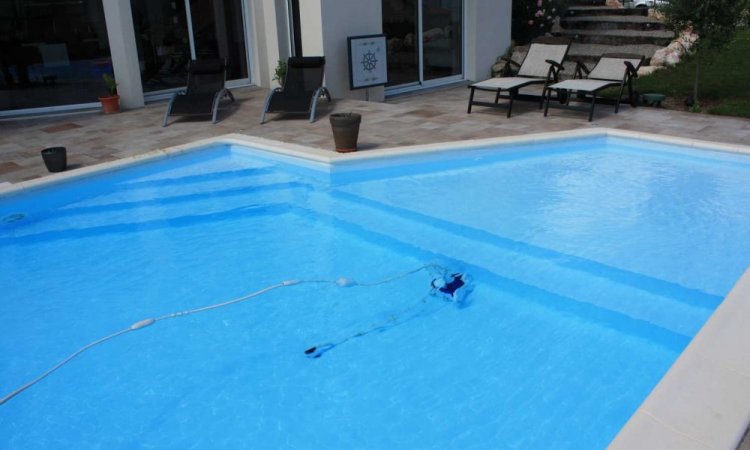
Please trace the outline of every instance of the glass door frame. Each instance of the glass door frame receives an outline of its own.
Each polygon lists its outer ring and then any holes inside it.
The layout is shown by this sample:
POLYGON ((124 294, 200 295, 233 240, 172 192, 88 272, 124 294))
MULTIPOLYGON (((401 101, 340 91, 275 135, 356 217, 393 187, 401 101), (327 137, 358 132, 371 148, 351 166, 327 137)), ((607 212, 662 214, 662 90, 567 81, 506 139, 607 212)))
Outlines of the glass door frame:
MULTIPOLYGON (((250 17, 248 9, 248 2, 244 0, 240 1, 242 9, 243 34, 245 39, 245 54, 248 70, 248 77, 226 81, 226 88, 234 88, 248 86, 252 84, 252 50, 253 44, 249 21, 250 17)), ((192 13, 190 7, 190 0, 181 0, 185 3, 186 20, 190 53, 192 60, 196 59, 195 41, 194 36, 192 20, 192 13)), ((148 103, 168 99, 176 92, 184 91, 185 87, 183 87, 165 89, 156 91, 144 92, 144 102, 148 103)))
POLYGON ((385 97, 422 89, 450 84, 465 80, 466 64, 467 37, 466 22, 466 8, 467 0, 461 0, 461 73, 456 75, 430 80, 424 80, 424 60, 423 35, 424 31, 423 16, 423 0, 417 0, 417 29, 418 55, 418 72, 419 80, 385 88, 385 97))

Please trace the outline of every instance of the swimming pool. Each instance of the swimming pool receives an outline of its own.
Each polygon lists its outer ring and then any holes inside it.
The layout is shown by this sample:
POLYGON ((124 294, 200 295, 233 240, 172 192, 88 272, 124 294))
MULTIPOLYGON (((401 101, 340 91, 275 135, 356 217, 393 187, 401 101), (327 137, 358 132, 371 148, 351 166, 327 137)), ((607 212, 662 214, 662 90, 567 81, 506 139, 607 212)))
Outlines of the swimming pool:
POLYGON ((0 291, 6 293, 0 313, 0 395, 17 387, 86 343, 139 320, 233 298, 288 279, 334 280, 343 276, 370 283, 434 263, 473 277, 473 290, 461 306, 429 295, 435 273, 425 270, 376 286, 301 285, 280 289, 238 305, 162 323, 96 347, 0 408, 0 439, 9 447, 106 447, 493 448, 604 448, 660 379, 750 263, 750 204, 748 156, 705 152, 625 139, 593 137, 509 148, 482 148, 407 156, 393 160, 363 160, 328 170, 319 163, 298 161, 233 145, 224 145, 7 197, 0 204, 0 291), (318 358, 307 358, 304 350, 326 343, 342 343, 318 358))

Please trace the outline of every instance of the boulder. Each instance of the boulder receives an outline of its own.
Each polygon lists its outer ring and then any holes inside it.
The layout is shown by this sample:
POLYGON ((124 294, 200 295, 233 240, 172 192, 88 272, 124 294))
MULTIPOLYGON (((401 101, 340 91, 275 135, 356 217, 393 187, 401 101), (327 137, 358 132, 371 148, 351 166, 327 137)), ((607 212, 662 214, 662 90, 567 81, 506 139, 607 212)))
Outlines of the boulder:
POLYGON ((649 75, 657 71, 666 68, 663 66, 656 66, 653 65, 649 66, 641 66, 638 70, 638 75, 641 76, 649 75))
POLYGON ((698 35, 690 30, 686 30, 666 47, 656 51, 652 57, 650 62, 651 66, 673 66, 679 63, 682 58, 693 46, 698 39, 698 35))

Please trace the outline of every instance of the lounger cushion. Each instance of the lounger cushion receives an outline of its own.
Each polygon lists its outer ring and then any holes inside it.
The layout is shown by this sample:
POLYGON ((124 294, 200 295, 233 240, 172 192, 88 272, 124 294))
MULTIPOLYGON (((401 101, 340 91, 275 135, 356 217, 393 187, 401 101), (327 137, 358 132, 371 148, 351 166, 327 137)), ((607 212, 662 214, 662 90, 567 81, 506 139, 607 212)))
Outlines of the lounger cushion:
POLYGON ((561 64, 567 53, 569 45, 560 45, 532 43, 530 47, 527 55, 518 71, 517 75, 522 76, 529 77, 546 78, 550 67, 546 60, 551 60, 561 64))
POLYGON ((615 58, 611 57, 603 56, 587 76, 590 79, 594 79, 620 81, 624 78, 627 67, 624 61, 629 61, 637 69, 640 65, 642 60, 636 59, 615 58))
POLYGON ((493 78, 473 84, 470 86, 478 89, 493 90, 501 89, 505 90, 517 88, 532 84, 540 83, 544 83, 545 79, 530 78, 522 77, 503 77, 501 78, 493 78))
POLYGON ((620 85, 620 81, 595 80, 587 79, 572 79, 557 83, 549 86, 550 89, 563 89, 580 91, 585 92, 593 92, 608 86, 620 85))

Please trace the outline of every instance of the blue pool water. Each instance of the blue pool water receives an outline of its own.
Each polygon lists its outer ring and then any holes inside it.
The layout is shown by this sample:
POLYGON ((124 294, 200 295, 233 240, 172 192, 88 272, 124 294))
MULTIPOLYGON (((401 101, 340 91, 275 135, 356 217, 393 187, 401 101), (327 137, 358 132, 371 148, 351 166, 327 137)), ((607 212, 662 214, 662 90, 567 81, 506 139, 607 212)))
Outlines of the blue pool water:
POLYGON ((429 295, 434 274, 424 270, 378 286, 341 288, 328 283, 290 286, 226 308, 157 323, 94 348, 0 407, 0 448, 433 448, 604 449, 722 300, 750 260, 750 158, 611 138, 593 138, 513 151, 480 150, 406 159, 386 168, 367 163, 330 175, 238 147, 222 146, 0 200, 0 397, 30 380, 84 344, 141 320, 237 297, 287 279, 333 280, 343 276, 370 283, 434 262, 472 276, 474 289, 463 308, 429 295), (343 342, 317 359, 306 358, 304 351, 314 345, 343 342))

